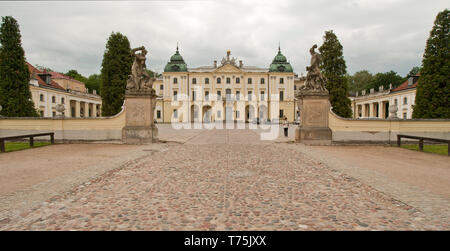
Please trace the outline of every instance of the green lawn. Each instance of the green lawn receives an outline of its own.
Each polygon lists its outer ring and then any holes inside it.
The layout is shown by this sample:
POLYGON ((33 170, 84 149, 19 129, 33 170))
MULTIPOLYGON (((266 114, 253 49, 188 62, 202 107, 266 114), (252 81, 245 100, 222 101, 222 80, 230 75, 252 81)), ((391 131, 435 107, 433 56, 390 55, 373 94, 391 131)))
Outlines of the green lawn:
MULTIPOLYGON (((448 146, 446 145, 424 145, 424 152, 434 153, 443 155, 447 156, 448 154, 448 146)), ((418 144, 409 144, 407 145, 402 145, 401 147, 406 149, 415 150, 419 150, 418 144)))
MULTIPOLYGON (((9 141, 5 142, 5 148, 6 152, 16 151, 21 150, 28 149, 30 148, 28 140, 27 142, 7 142, 9 141)), ((35 140, 34 144, 34 148, 44 146, 50 145, 52 143, 48 142, 36 142, 35 140)))

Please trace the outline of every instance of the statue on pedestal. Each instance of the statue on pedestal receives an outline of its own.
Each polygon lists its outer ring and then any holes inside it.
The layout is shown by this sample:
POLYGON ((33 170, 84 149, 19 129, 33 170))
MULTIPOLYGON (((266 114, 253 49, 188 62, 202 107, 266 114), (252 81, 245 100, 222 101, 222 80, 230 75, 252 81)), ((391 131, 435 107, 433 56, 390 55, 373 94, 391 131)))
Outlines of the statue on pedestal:
POLYGON ((150 77, 146 70, 146 63, 145 65, 147 51, 144 46, 140 46, 142 47, 135 48, 131 50, 132 56, 134 57, 134 61, 132 66, 131 73, 127 81, 126 89, 130 91, 148 90, 152 90, 153 83, 155 79, 150 77), (136 53, 137 51, 141 51, 141 53, 136 53))
POLYGON ((321 73, 319 66, 321 59, 321 55, 314 51, 317 47, 316 43, 310 50, 311 56, 311 65, 308 67, 306 67, 307 73, 305 84, 305 85, 300 88, 300 91, 309 91, 328 92, 325 86, 327 81, 325 76, 321 73))

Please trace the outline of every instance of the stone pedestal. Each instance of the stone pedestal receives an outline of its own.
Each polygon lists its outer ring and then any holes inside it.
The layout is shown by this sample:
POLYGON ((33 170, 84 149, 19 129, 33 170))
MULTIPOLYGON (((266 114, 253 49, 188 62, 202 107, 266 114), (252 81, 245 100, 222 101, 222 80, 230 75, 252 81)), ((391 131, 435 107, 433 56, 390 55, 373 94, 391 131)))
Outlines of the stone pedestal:
POLYGON ((157 128, 154 124, 154 110, 156 103, 156 96, 153 90, 144 91, 140 90, 138 91, 127 91, 125 95, 125 103, 126 121, 125 126, 122 130, 122 141, 127 144, 140 144, 156 142, 158 132, 157 128))
POLYGON ((298 105, 301 116, 299 128, 296 128, 295 141, 311 145, 327 145, 331 144, 332 137, 332 133, 328 123, 328 117, 330 106, 329 99, 329 95, 327 91, 301 91, 296 94, 296 98, 298 99, 298 105))

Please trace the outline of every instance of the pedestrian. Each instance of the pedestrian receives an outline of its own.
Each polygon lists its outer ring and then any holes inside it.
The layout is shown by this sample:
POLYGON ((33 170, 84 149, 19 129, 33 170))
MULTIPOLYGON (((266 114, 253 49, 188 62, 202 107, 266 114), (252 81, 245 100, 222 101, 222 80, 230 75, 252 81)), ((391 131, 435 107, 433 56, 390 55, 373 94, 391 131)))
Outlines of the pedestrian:
POLYGON ((287 119, 285 116, 283 124, 284 132, 284 136, 287 137, 288 137, 288 130, 289 124, 287 119))

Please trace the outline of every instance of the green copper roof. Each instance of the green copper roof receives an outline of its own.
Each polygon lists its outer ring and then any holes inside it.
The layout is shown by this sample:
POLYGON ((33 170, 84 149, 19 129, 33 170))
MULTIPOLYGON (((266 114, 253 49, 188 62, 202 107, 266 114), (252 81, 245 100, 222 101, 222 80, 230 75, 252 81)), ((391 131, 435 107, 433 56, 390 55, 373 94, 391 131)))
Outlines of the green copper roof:
POLYGON ((278 53, 273 60, 269 68, 269 72, 293 72, 293 69, 290 63, 288 62, 287 61, 286 57, 281 53, 280 46, 278 49, 278 53))
POLYGON ((166 65, 164 69, 164 72, 187 72, 187 65, 184 60, 182 56, 180 55, 178 50, 178 46, 177 45, 176 53, 171 57, 169 62, 166 65))

